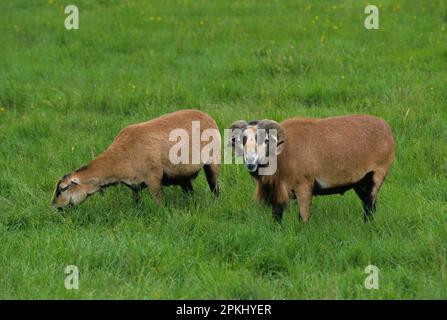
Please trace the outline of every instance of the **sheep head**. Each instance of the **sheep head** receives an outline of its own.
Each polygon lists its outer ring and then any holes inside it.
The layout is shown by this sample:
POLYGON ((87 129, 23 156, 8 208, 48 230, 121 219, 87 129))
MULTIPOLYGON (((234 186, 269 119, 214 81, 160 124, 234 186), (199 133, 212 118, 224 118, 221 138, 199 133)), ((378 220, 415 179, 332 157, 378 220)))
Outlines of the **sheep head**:
POLYGON ((58 180, 53 196, 51 203, 53 207, 58 209, 62 209, 66 207, 78 205, 84 201, 89 195, 98 190, 98 188, 95 182, 90 180, 86 181, 82 181, 79 177, 76 176, 76 172, 68 175, 65 175, 58 180))
POLYGON ((242 120, 235 122, 231 127, 232 132, 231 139, 231 145, 235 148, 236 154, 243 157, 244 163, 248 171, 252 173, 257 172, 258 168, 268 166, 270 161, 282 152, 284 146, 285 138, 284 130, 278 122, 264 118, 264 120, 247 122, 242 120))

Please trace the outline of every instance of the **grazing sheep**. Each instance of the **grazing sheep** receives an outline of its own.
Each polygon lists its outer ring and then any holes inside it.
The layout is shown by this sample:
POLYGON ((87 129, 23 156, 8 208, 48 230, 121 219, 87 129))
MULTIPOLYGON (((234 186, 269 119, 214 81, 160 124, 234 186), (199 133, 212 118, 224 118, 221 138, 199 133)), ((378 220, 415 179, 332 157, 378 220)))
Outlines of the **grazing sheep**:
MULTIPOLYGON (((100 155, 85 166, 61 178, 58 182, 52 200, 53 207, 62 208, 68 205, 77 205, 84 201, 88 196, 108 186, 122 183, 132 189, 134 199, 138 202, 142 188, 147 186, 155 201, 159 204, 162 185, 180 185, 185 193, 191 193, 193 189, 191 181, 197 177, 199 170, 203 167, 211 191, 217 196, 219 191, 217 181, 220 164, 216 161, 199 162, 190 161, 186 163, 173 164, 170 160, 170 148, 177 143, 170 138, 171 132, 176 129, 183 129, 190 135, 194 135, 194 130, 193 120, 200 125, 200 134, 209 129, 219 130, 216 123, 209 115, 198 110, 181 110, 160 117, 147 122, 131 125, 121 130, 111 145, 100 155)), ((220 153, 220 136, 217 134, 218 143, 220 153)), ((203 148, 204 142, 200 140, 199 147, 203 148)), ((191 146, 192 140, 187 146, 191 146)))
POLYGON ((336 116, 324 119, 294 118, 286 120, 280 124, 271 120, 253 121, 249 123, 242 121, 235 122, 232 126, 232 145, 240 148, 243 153, 245 166, 257 182, 257 198, 264 203, 272 206, 273 217, 280 223, 285 208, 291 198, 297 198, 299 205, 299 215, 306 224, 309 220, 312 195, 342 194, 349 189, 353 188, 362 201, 365 221, 375 212, 377 195, 394 158, 394 143, 391 129, 384 120, 368 115, 336 116), (268 149, 274 141, 273 155, 277 155, 276 172, 269 175, 259 175, 259 169, 268 165, 268 149), (265 140, 257 141, 259 133, 265 132, 265 140), (276 135, 268 134, 270 129, 276 129, 276 135))

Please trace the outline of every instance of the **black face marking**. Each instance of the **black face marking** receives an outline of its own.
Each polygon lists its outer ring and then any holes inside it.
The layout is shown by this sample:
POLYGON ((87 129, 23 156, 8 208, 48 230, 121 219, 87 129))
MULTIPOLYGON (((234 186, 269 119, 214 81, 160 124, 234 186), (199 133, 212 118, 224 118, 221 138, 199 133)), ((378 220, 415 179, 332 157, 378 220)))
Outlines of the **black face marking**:
POLYGON ((249 173, 252 177, 257 178, 261 177, 260 176, 259 173, 259 169, 261 168, 265 168, 269 166, 269 163, 267 162, 262 164, 260 163, 257 164, 257 169, 254 171, 249 171, 249 173))
POLYGON ((68 179, 69 175, 70 174, 65 174, 65 175, 61 177, 61 178, 58 182, 56 188, 56 196, 58 196, 63 192, 68 190, 72 185, 77 184, 76 182, 72 181, 66 187, 62 188, 61 189, 60 185, 64 179, 65 180, 68 179))
POLYGON ((60 188, 60 185, 64 179, 65 180, 70 175, 66 174, 62 176, 58 182, 56 188, 56 196, 59 196, 61 193, 62 192, 66 190, 64 187, 64 189, 60 188))
POLYGON ((250 120, 252 121, 248 122, 248 125, 257 125, 259 122, 259 120, 250 120))
POLYGON ((61 188, 60 185, 61 181, 59 181, 59 182, 56 189, 56 196, 60 196, 61 193, 69 189, 70 185, 65 186, 67 187, 61 188))
POLYGON ((61 190, 60 185, 62 181, 62 179, 58 181, 56 188, 56 196, 59 196, 61 194, 61 190))
POLYGON ((255 169, 255 166, 257 169, 257 165, 255 164, 246 164, 246 166, 249 171, 249 172, 253 172, 257 170, 252 170, 255 169))

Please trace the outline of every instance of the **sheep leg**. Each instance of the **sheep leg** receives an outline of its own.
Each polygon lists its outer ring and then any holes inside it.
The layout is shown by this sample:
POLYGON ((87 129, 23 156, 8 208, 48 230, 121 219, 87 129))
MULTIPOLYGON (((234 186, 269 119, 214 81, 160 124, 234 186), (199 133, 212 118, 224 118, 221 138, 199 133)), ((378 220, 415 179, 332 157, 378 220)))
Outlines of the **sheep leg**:
POLYGON ((285 205, 275 203, 272 207, 272 215, 274 220, 279 224, 281 223, 283 215, 283 210, 284 212, 285 205))
POLYGON ((296 190, 296 194, 299 206, 299 216, 305 224, 309 222, 310 216, 310 210, 312 198, 312 188, 308 185, 302 184, 304 185, 299 185, 296 190))
POLYGON ((161 199, 161 185, 157 186, 150 186, 148 183, 148 188, 150 193, 154 199, 156 205, 160 205, 161 199))
POLYGON ((357 195, 358 195, 362 202, 364 213, 364 222, 371 221, 376 210, 376 205, 377 195, 384 180, 385 175, 378 172, 371 172, 364 177, 354 188, 357 195))
POLYGON ((372 177, 374 174, 373 172, 369 172, 362 180, 360 180, 354 188, 356 193, 362 202, 364 213, 364 218, 365 222, 372 216, 374 209, 374 205, 373 200, 371 196, 373 185, 373 181, 372 177))
POLYGON ((132 193, 132 197, 135 202, 138 203, 139 203, 141 196, 140 198, 140 193, 142 189, 142 186, 140 185, 134 186, 136 185, 125 184, 124 182, 124 185, 131 189, 132 193))
POLYGON ((372 195, 367 194, 367 195, 358 196, 361 198, 362 202, 363 209, 364 213, 364 221, 367 222, 373 219, 373 215, 376 209, 376 207, 375 202, 371 196, 372 195))
POLYGON ((183 191, 185 195, 191 195, 193 192, 194 191, 191 181, 188 181, 186 182, 181 185, 182 191, 183 191))
POLYGON ((161 180, 162 179, 155 176, 150 176, 152 177, 147 178, 145 182, 148 188, 149 192, 152 196, 154 200, 157 205, 160 205, 162 187, 161 180))
POLYGON ((209 187, 212 192, 216 197, 219 196, 218 178, 219 172, 219 165, 215 164, 206 164, 205 166, 204 164, 204 169, 206 177, 209 187))
POLYGON ((141 192, 140 194, 141 188, 139 187, 134 187, 136 188, 132 188, 132 196, 135 202, 138 203, 140 202, 141 196, 141 192))

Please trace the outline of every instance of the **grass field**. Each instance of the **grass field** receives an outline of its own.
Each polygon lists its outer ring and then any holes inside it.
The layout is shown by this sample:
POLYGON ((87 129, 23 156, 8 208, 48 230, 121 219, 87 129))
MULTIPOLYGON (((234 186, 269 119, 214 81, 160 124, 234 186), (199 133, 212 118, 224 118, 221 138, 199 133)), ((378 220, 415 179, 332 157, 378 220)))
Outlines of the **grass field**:
POLYGON ((32 298, 95 299, 134 298, 157 299, 175 298, 318 299, 447 298, 447 1, 377 1, 380 11, 380 30, 366 30, 363 26, 367 1, 208 1, 198 0, 160 1, 72 1, 80 10, 80 29, 68 31, 64 28, 64 1, 1 1, 0 7, 0 298, 32 298), (140 204, 134 204, 126 187, 109 188, 103 197, 96 194, 64 217, 50 208, 51 194, 58 177, 83 165, 105 149, 122 127, 182 108, 199 108, 214 117, 222 130, 238 119, 272 118, 279 121, 292 116, 322 117, 354 113, 374 114, 387 120, 394 130, 396 145, 396 160, 379 196, 378 209, 374 223, 363 224, 361 204, 352 191, 342 196, 319 197, 314 200, 310 225, 299 224, 295 201, 286 211, 281 228, 272 223, 270 210, 254 201, 254 183, 241 165, 223 165, 220 178, 221 198, 213 200, 202 172, 195 182, 195 196, 186 200, 178 187, 165 188, 163 205, 157 208, 147 193, 140 204), (65 265, 77 265, 80 271, 79 290, 65 290, 65 265), (372 264, 379 268, 379 290, 364 289, 365 267, 372 264))

